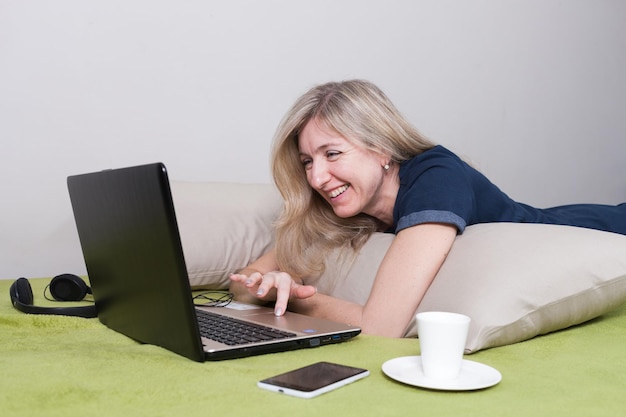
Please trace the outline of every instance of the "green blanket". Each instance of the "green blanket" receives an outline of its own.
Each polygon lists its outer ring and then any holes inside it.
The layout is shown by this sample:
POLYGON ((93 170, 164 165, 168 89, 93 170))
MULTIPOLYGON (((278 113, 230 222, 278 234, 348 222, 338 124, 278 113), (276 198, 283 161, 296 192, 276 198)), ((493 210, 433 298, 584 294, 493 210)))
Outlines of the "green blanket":
MULTIPOLYGON (((441 392, 404 385, 388 378, 381 372, 381 365, 391 358, 420 354, 417 339, 394 339, 361 335, 348 343, 219 362, 197 363, 154 346, 140 344, 103 326, 98 320, 42 315, 26 315, 13 309, 7 295, 11 281, 0 279, 0 292, 4 295, 0 305, 0 409, 3 416, 225 416, 233 414, 239 416, 409 416, 614 416, 626 414, 626 307, 588 323, 518 344, 482 351, 465 358, 492 366, 502 373, 503 379, 498 385, 484 390, 468 392, 441 392), (360 381, 313 399, 300 399, 259 389, 255 383, 260 379, 322 360, 368 368, 372 375, 360 381)), ((31 280, 37 305, 52 305, 41 296, 47 280, 31 280)))

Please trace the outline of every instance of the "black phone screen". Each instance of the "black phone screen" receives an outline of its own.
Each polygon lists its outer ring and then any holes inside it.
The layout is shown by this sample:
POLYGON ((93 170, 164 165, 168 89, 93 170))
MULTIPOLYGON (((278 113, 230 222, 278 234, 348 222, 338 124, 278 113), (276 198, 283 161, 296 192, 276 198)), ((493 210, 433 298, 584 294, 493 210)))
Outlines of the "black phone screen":
POLYGON ((326 362, 320 362, 272 377, 265 379, 260 382, 272 385, 304 392, 310 392, 315 391, 327 386, 352 377, 367 372, 366 369, 359 368, 326 362))

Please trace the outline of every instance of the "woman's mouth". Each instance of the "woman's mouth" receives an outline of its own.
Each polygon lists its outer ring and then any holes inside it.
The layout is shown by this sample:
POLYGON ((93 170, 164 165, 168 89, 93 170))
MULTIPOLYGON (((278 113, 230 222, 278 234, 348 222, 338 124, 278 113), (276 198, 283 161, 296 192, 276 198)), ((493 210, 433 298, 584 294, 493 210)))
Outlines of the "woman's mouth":
POLYGON ((329 193, 328 194, 331 199, 333 199, 337 197, 342 194, 350 187, 349 184, 345 184, 347 185, 344 185, 335 189, 329 193))

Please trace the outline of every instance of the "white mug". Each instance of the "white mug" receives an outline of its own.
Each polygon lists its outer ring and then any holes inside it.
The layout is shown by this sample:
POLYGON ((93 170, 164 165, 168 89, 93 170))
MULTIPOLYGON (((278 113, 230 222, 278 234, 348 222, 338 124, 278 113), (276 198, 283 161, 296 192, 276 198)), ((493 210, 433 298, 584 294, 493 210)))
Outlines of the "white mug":
POLYGON ((461 314, 446 312, 423 312, 416 315, 418 335, 420 346, 421 361, 423 368, 424 375, 428 378, 440 380, 453 380, 458 376, 462 365, 464 350, 470 322, 470 317, 461 314))

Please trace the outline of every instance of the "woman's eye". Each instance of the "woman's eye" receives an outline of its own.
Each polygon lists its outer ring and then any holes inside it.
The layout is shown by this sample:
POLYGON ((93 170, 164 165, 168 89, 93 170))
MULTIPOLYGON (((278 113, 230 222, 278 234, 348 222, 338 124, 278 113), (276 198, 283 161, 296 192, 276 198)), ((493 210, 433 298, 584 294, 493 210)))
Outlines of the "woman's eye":
POLYGON ((311 159, 303 159, 302 158, 301 163, 305 169, 309 169, 311 167, 312 161, 311 159))
POLYGON ((341 153, 342 152, 336 151, 328 151, 326 154, 327 159, 332 160, 334 160, 338 158, 341 153))

